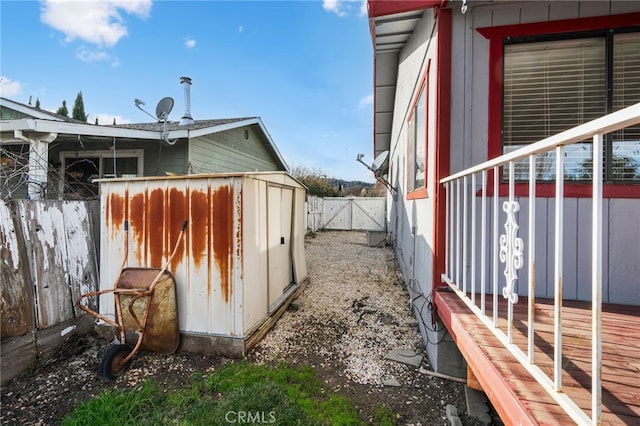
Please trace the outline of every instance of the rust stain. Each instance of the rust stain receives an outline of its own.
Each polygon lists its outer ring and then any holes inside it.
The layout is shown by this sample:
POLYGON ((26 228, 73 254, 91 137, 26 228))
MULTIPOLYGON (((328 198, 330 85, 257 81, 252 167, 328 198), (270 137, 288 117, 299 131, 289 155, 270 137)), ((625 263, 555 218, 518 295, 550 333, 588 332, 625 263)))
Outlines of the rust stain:
POLYGON ((231 291, 230 274, 233 268, 233 258, 234 230, 233 226, 234 206, 233 194, 229 186, 225 185, 218 188, 212 195, 213 221, 212 220, 213 249, 215 261, 220 273, 222 297, 225 303, 229 302, 231 291))
POLYGON ((143 264, 143 252, 144 224, 145 207, 144 198, 144 193, 137 193, 130 200, 130 210, 129 215, 130 227, 130 231, 133 232, 134 241, 139 249, 135 250, 137 264, 139 265, 143 264))
MULTIPOLYGON (((188 219, 184 192, 176 188, 171 188, 169 195, 169 227, 168 231, 169 239, 169 250, 173 250, 174 247, 178 239, 184 221, 188 219)), ((171 262, 171 270, 175 271, 178 265, 182 262, 184 255, 184 243, 182 243, 180 247, 177 248, 176 253, 171 262)), ((171 253, 167 253, 169 256, 171 253)))
POLYGON ((107 209, 110 214, 111 219, 111 223, 112 237, 119 231, 118 230, 122 229, 124 217, 124 206, 125 202, 122 196, 116 193, 111 193, 108 198, 107 209))
POLYGON ((240 265, 241 276, 240 277, 241 281, 243 278, 243 274, 244 270, 242 252, 243 248, 242 243, 242 203, 242 190, 240 190, 238 195, 238 199, 236 203, 236 213, 238 220, 236 231, 236 240, 237 244, 236 253, 236 258, 240 260, 241 264, 240 265))
POLYGON ((207 255, 208 239, 208 195, 201 191, 190 192, 191 214, 190 220, 191 222, 190 228, 194 231, 191 234, 191 254, 193 258, 194 265, 196 268, 200 266, 207 255))
POLYGON ((162 262, 164 250, 164 191, 160 188, 155 188, 150 194, 147 206, 147 237, 146 241, 148 252, 148 259, 149 263, 148 267, 157 268, 162 267, 162 262))

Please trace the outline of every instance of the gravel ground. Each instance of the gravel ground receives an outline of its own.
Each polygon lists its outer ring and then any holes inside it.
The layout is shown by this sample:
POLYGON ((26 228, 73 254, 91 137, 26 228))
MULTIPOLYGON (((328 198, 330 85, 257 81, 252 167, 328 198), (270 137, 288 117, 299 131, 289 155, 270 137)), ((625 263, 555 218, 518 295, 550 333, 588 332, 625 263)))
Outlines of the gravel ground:
MULTIPOLYGON (((324 231, 306 238, 307 263, 310 282, 299 296, 300 308, 288 310, 272 330, 256 347, 250 356, 256 363, 283 360, 291 363, 312 365, 329 388, 350 398, 358 405, 362 420, 371 421, 374 408, 383 404, 396 413, 399 425, 450 425, 445 413, 447 404, 455 407, 463 425, 481 424, 467 415, 463 383, 432 377, 426 373, 431 370, 415 317, 409 308, 409 296, 404 287, 402 277, 396 266, 394 254, 390 247, 368 247, 366 232, 324 231), (386 359, 391 350, 402 350, 422 355, 422 363, 417 367, 386 359), (395 381, 396 386, 384 385, 385 381, 395 381)), ((493 414, 497 424, 499 419, 493 414)))
MULTIPOLYGON (((425 356, 418 367, 386 359, 387 352, 397 348, 424 355, 425 351, 415 318, 410 310, 408 297, 396 268, 392 250, 388 247, 368 247, 366 232, 323 232, 306 237, 306 251, 309 282, 296 301, 297 308, 291 307, 249 355, 249 360, 259 363, 284 361, 294 364, 311 365, 327 388, 350 398, 356 405, 364 422, 371 421, 375 408, 383 404, 395 413, 400 425, 450 425, 444 411, 447 404, 456 407, 463 425, 476 425, 481 423, 467 416, 463 384, 430 376, 427 372, 431 369, 425 356), (382 384, 389 380, 396 381, 395 386, 382 384)), ((167 389, 188 384, 196 371, 210 373, 226 363, 228 359, 200 354, 180 353, 170 355, 142 352, 135 356, 127 373, 113 382, 105 382, 98 377, 97 367, 110 342, 94 333, 71 339, 56 358, 43 363, 1 388, 0 421, 4 424, 56 425, 74 407, 107 389, 135 389, 145 380, 151 378, 167 389)), ((495 423, 500 420, 492 413, 495 423)))

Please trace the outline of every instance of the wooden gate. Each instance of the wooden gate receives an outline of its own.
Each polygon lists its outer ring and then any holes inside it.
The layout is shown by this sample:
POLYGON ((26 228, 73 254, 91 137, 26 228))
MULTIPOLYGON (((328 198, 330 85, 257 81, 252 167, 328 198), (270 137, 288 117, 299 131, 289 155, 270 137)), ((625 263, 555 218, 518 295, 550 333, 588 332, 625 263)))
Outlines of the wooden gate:
POLYGON ((385 221, 385 209, 386 203, 384 197, 328 197, 323 199, 322 210, 322 229, 331 230, 350 230, 379 231, 383 232, 386 230, 385 221))

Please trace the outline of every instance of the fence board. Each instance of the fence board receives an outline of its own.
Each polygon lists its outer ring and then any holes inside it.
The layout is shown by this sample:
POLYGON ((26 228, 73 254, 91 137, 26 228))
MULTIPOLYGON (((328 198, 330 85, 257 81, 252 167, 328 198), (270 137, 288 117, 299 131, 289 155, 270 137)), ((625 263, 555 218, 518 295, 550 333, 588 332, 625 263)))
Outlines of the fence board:
POLYGON ((57 353, 59 346, 75 334, 86 334, 93 326, 93 318, 80 312, 75 305, 80 294, 98 290, 97 243, 95 230, 97 223, 94 219, 99 208, 99 201, 20 200, 6 201, 0 199, 0 290, 2 295, 0 332, 2 357, 1 380, 3 384, 34 364, 39 357, 45 359, 57 353))
POLYGON ((26 200, 19 200, 18 205, 25 237, 31 242, 31 250, 27 251, 35 292, 37 329, 46 328, 60 323, 73 317, 73 304, 71 300, 69 289, 66 256, 67 256, 63 216, 58 202, 54 200, 46 200, 36 203, 26 200))
POLYGON ((34 326, 32 310, 28 308, 32 305, 32 295, 29 287, 23 284, 30 281, 29 270, 24 250, 20 248, 25 246, 20 230, 15 228, 12 211, 13 203, 8 204, 1 200, 0 201, 0 291, 2 302, 0 309, 1 316, 0 325, 2 338, 21 336, 32 330, 34 326))
MULTIPOLYGON (((98 227, 94 225, 90 209, 87 209, 86 205, 75 202, 63 202, 62 209, 66 234, 67 270, 72 304, 76 317, 82 311, 76 306, 76 302, 81 295, 94 291, 98 288, 98 272, 96 247, 93 238, 95 234, 91 231, 98 227)), ((97 298, 90 298, 86 303, 91 309, 97 310, 97 298)))

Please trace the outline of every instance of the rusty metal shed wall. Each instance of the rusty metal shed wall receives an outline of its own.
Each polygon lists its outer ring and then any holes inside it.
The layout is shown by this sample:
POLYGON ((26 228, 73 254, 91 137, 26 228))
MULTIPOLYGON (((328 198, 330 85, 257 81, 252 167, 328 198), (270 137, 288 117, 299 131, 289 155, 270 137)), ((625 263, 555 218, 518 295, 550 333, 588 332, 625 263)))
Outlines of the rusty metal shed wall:
MULTIPOLYGON (((284 172, 201 175, 101 180, 101 253, 100 290, 112 289, 121 266, 125 251, 124 220, 129 222, 128 242, 129 252, 126 266, 159 268, 165 263, 175 243, 184 219, 189 221, 185 237, 169 267, 177 282, 179 321, 181 332, 240 337, 244 337, 268 317, 269 269, 269 248, 267 238, 268 188, 273 185, 289 189, 294 193, 296 202, 284 208, 291 209, 295 224, 292 228, 292 248, 290 258, 281 261, 293 263, 298 284, 307 277, 304 259, 304 188, 294 179, 284 172)), ((100 301, 100 312, 113 317, 115 309, 113 297, 104 294, 100 301)))

